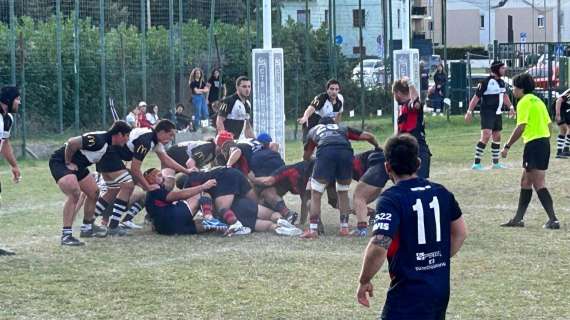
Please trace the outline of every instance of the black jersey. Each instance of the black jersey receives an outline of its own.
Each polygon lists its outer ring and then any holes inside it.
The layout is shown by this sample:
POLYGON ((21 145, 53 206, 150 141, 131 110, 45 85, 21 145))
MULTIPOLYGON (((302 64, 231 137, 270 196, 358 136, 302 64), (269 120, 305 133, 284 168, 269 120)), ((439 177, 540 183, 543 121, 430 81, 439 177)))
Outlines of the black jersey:
POLYGON ((224 122, 224 126, 225 130, 231 132, 236 139, 240 136, 245 124, 245 121, 249 121, 251 117, 252 108, 250 103, 247 99, 245 103, 241 100, 237 94, 235 94, 228 97, 223 100, 218 113, 221 116, 225 118, 224 122))
POLYGON ((561 111, 562 113, 562 110, 570 109, 570 89, 565 90, 560 96, 561 101, 562 99, 561 111))
POLYGON ((385 159, 384 153, 382 149, 373 149, 355 155, 353 159, 353 174, 352 176, 355 181, 359 181, 359 180, 370 167, 380 164, 384 163, 385 159))
POLYGON ((122 159, 126 161, 130 161, 134 158, 140 161, 143 161, 149 151, 164 152, 164 146, 158 142, 158 139, 154 130, 150 128, 135 128, 130 133, 128 142, 126 144, 121 150, 120 154, 122 159))
POLYGON ((476 96, 482 99, 481 102, 481 113, 489 113, 502 114, 502 109, 504 96, 506 92, 506 87, 505 82, 501 79, 497 79, 491 75, 478 84, 476 96))
POLYGON ((190 157, 195 161, 197 167, 200 168, 205 166, 209 164, 214 160, 215 156, 216 147, 214 141, 210 140, 211 141, 187 141, 176 144, 172 146, 167 150, 167 154, 180 165, 185 166, 190 157))
MULTIPOLYGON (((81 135, 81 148, 73 154, 71 161, 79 167, 85 168, 93 164, 98 163, 105 154, 111 148, 111 137, 106 131, 100 131, 96 132, 92 132, 81 135)), ((53 157, 59 160, 65 160, 65 150, 66 146, 64 146, 55 151, 53 157)))
POLYGON ((355 129, 341 125, 333 124, 318 124, 309 131, 306 146, 305 144, 305 149, 311 148, 311 144, 318 148, 328 146, 338 146, 351 147, 350 140, 358 140, 362 132, 356 129, 355 129))
POLYGON ((4 114, 0 113, 0 150, 1 150, 3 143, 3 141, 9 138, 10 136, 11 129, 13 125, 13 117, 11 114, 7 113, 4 114))
POLYGON ((310 104, 316 111, 309 117, 307 124, 307 128, 309 129, 317 125, 319 121, 322 117, 335 117, 339 113, 343 112, 344 99, 341 94, 337 94, 337 98, 334 104, 330 101, 329 95, 325 92, 314 97, 314 98, 310 104))
POLYGON ((256 177, 262 177, 271 175, 274 171, 286 165, 279 152, 277 152, 269 148, 265 148, 252 154, 249 164, 250 169, 254 173, 256 177))

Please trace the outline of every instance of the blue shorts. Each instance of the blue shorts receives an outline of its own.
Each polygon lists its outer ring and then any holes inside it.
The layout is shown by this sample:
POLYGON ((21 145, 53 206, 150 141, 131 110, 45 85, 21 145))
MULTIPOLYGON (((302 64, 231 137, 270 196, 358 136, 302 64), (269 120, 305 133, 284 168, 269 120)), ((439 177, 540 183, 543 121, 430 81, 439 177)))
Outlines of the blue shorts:
POLYGON ((345 146, 325 146, 317 149, 316 158, 312 177, 317 180, 323 180, 327 182, 333 182, 339 180, 352 180, 352 174, 353 150, 345 146))
POLYGON ((167 211, 153 217, 153 224, 157 233, 165 235, 188 235, 197 234, 197 230, 191 213, 186 204, 181 201, 174 206, 168 209, 167 211))

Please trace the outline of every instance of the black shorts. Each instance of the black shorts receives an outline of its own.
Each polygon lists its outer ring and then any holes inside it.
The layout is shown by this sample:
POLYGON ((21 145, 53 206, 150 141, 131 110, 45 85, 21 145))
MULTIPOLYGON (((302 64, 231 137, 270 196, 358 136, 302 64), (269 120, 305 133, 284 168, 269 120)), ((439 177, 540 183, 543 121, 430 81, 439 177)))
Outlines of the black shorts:
POLYGON ((570 108, 561 108, 561 112, 560 114, 561 118, 559 122, 558 120, 557 123, 559 125, 567 124, 565 125, 570 125, 570 108))
POLYGON ((222 196, 228 195, 245 196, 252 188, 246 177, 237 169, 229 168, 231 169, 221 169, 224 170, 213 175, 205 172, 198 172, 185 175, 185 177, 177 178, 177 187, 183 186, 185 188, 198 186, 210 179, 217 179, 217 184, 216 186, 205 191, 210 194, 213 199, 222 196))
POLYGON ((169 208, 167 212, 162 212, 153 218, 153 224, 156 232, 165 235, 188 235, 197 234, 196 226, 191 213, 189 209, 185 203, 181 201, 175 207, 169 208))
POLYGON ((445 320, 446 314, 446 309, 438 312, 418 314, 411 314, 405 313, 401 314, 397 313, 392 313, 384 312, 380 315, 378 319, 383 320, 398 320, 402 319, 415 320, 445 320))
POLYGON ((350 147, 334 146, 325 146, 317 149, 316 158, 313 173, 313 179, 322 180, 329 182, 333 182, 337 180, 348 180, 352 179, 352 171, 353 151, 350 147))
POLYGON ((523 167, 526 171, 535 170, 546 170, 548 169, 550 154, 550 147, 549 138, 540 138, 526 143, 524 147, 523 156, 523 167))
POLYGON ((126 170, 126 167, 121 156, 120 151, 116 148, 111 147, 103 156, 96 165, 96 171, 102 173, 107 173, 114 172, 122 170, 126 170))
POLYGON ((74 174, 79 182, 89 175, 89 170, 85 167, 78 167, 78 171, 73 171, 69 170, 65 164, 65 160, 57 157, 52 156, 49 161, 49 166, 51 174, 55 181, 57 182, 63 177, 70 174, 74 174))
POLYGON ((384 160, 383 162, 378 163, 371 167, 369 167, 360 179, 360 181, 372 186, 379 188, 384 188, 384 187, 389 179, 388 175, 386 172, 384 165, 384 160))
POLYGON ((238 220, 245 226, 251 228, 252 231, 254 231, 258 213, 258 204, 253 200, 244 197, 240 197, 235 199, 234 200, 231 208, 234 212, 238 220))
POLYGON ((480 117, 481 115, 481 129, 488 129, 494 131, 501 131, 502 129, 502 115, 498 114, 494 112, 481 112, 480 117))

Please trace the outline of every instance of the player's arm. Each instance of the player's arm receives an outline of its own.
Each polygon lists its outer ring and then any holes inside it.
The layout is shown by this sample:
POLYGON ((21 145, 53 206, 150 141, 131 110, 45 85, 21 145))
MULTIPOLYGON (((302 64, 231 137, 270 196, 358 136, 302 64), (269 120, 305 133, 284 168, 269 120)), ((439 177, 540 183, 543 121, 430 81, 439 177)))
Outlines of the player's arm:
POLYGON ((150 191, 154 190, 158 188, 158 186, 156 185, 151 186, 146 180, 143 175, 141 168, 142 164, 142 161, 138 159, 134 158, 133 158, 131 162, 130 172, 132 176, 139 185, 146 191, 150 191))
POLYGON ((304 113, 302 117, 298 119, 298 121, 301 125, 302 124, 306 123, 311 115, 315 113, 316 110, 314 106, 312 104, 308 106, 304 113))
POLYGON ((409 83, 410 93, 410 97, 412 101, 419 99, 419 94, 414 84, 410 82, 409 83))
POLYGON ((387 251, 392 241, 391 237, 380 234, 373 237, 369 242, 364 254, 362 267, 359 278, 359 286, 357 292, 357 299, 359 303, 369 308, 369 304, 367 294, 371 297, 373 296, 373 288, 371 282, 372 279, 382 266, 386 259, 387 251))
POLYGON ((555 105, 555 117, 557 122, 560 121, 561 117, 561 108, 562 104, 564 101, 563 97, 565 96, 559 96, 561 97, 557 98, 555 105))
POLYGON ((155 152, 160 161, 162 166, 166 168, 170 168, 173 169, 177 172, 183 172, 188 173, 190 169, 188 169, 183 166, 179 164, 173 159, 165 152, 157 150, 155 152))
POLYGON ((335 123, 337 123, 337 124, 341 122, 342 118, 342 110, 336 114, 335 117, 335 123))
POLYGON ((271 176, 261 177, 255 177, 255 175, 251 171, 248 175, 248 176, 252 183, 256 185, 265 186, 269 187, 274 185, 277 181, 275 177, 271 176))
POLYGON ((504 147, 505 149, 509 149, 522 135, 526 126, 526 123, 522 123, 518 125, 517 126, 511 135, 508 141, 505 145, 504 147))
POLYGON ((3 156, 9 164, 11 168, 13 179, 14 182, 18 182, 20 180, 21 174, 20 170, 17 163, 16 157, 14 156, 13 149, 9 140, 8 139, 4 140, 4 141, 2 145, 2 149, 0 150, 3 156))
POLYGON ((451 229, 450 227, 451 237, 450 241, 451 247, 451 258, 459 251, 463 244, 467 236, 467 228, 464 220, 462 216, 457 219, 451 222, 451 229))
POLYGON ((66 165, 70 165, 72 162, 73 155, 79 150, 82 148, 83 144, 83 137, 79 136, 71 138, 67 141, 64 153, 65 163, 66 165))
POLYGON ((227 102, 228 101, 223 101, 221 104, 220 108, 219 108, 216 120, 216 128, 218 132, 225 130, 224 122, 231 111, 227 102))
POLYGON ((363 131, 365 132, 362 132, 358 130, 350 128, 348 128, 348 137, 350 140, 361 141, 366 141, 376 148, 377 149, 379 148, 379 144, 377 140, 373 134, 369 132, 363 131))
POLYGON ((242 154, 241 150, 239 148, 235 147, 234 147, 230 149, 230 154, 226 163, 226 166, 229 167, 233 167, 234 164, 237 163, 240 158, 242 154))
POLYGON ((215 186, 217 181, 214 179, 210 179, 203 184, 195 187, 185 188, 181 190, 169 192, 166 198, 166 202, 170 202, 188 199, 198 194, 215 186))
POLYGON ((246 138, 249 138, 254 139, 255 137, 251 124, 249 119, 245 120, 245 129, 244 134, 246 138))
POLYGON ((304 150, 303 159, 304 161, 308 161, 310 160, 314 150, 316 147, 316 145, 314 141, 310 138, 308 138, 304 150))

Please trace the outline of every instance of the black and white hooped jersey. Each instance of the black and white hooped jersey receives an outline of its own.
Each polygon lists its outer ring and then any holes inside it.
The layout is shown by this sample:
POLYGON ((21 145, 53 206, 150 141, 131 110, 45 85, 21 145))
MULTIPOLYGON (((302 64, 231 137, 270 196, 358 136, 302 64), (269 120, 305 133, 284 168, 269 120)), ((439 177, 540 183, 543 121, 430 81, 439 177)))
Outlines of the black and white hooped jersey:
POLYGON ((0 120, 0 150, 1 150, 3 143, 3 141, 9 138, 10 136, 10 132, 13 125, 13 117, 11 114, 7 113, 5 114, 0 114, 1 119, 0 120))
POLYGON ((495 112, 495 114, 501 114, 502 110, 504 95, 506 92, 506 87, 505 82, 501 79, 495 79, 495 77, 490 75, 486 79, 479 83, 476 93, 477 97, 481 98, 481 112, 495 112))
POLYGON ((325 92, 316 96, 313 100, 310 105, 315 109, 315 113, 308 119, 308 128, 311 128, 318 124, 319 120, 324 117, 335 117, 339 113, 343 113, 344 99, 340 92, 337 96, 336 102, 333 104, 329 98, 329 95, 325 92))
POLYGON ((246 99, 245 103, 241 100, 237 94, 235 94, 230 96, 223 100, 218 113, 221 116, 225 118, 224 125, 225 129, 233 134, 236 139, 239 137, 243 129, 246 120, 250 120, 251 116, 251 110, 252 110, 250 102, 246 99))
POLYGON ((129 139, 125 146, 121 155, 122 159, 126 161, 130 161, 134 158, 140 161, 143 161, 149 151, 161 152, 165 152, 164 146, 159 142, 155 131, 150 128, 134 128, 129 135, 129 139))

